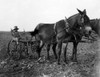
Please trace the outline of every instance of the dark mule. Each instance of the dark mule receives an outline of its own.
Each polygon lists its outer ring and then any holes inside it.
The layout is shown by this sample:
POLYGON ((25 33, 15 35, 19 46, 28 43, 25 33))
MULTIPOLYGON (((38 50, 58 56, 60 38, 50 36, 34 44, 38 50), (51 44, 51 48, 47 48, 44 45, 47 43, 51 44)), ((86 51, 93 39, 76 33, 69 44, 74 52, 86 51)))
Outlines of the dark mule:
POLYGON ((91 19, 90 22, 92 29, 93 30, 99 35, 100 38, 100 19, 91 19))
POLYGON ((28 33, 30 33, 33 37, 34 35, 36 40, 41 42, 42 40, 42 45, 39 47, 37 52, 39 57, 40 57, 40 54, 42 49, 45 44, 47 48, 46 47, 47 51, 47 57, 49 60, 49 52, 51 44, 53 44, 52 48, 56 59, 57 59, 56 48, 56 44, 57 44, 55 40, 57 40, 55 38, 54 25, 55 24, 48 24, 40 23, 42 24, 38 24, 35 29, 34 31, 28 33))
POLYGON ((67 46, 69 41, 73 42, 73 51, 72 58, 70 58, 74 61, 77 61, 77 55, 76 57, 77 53, 77 46, 79 42, 80 40, 81 42, 82 37, 84 34, 88 34, 89 32, 90 31, 91 31, 90 23, 90 19, 89 18, 86 14, 86 10, 82 11, 78 10, 79 13, 72 16, 67 19, 65 23, 63 20, 59 21, 55 24, 55 31, 57 35, 56 35, 58 46, 58 65, 60 62, 60 58, 62 46, 62 42, 63 44, 64 42, 67 43, 65 48, 64 51, 64 60, 66 63, 66 52, 67 46), (68 26, 69 26, 69 28, 67 32, 66 29, 63 28, 67 27, 68 26), (67 22, 69 23, 66 23, 67 22))

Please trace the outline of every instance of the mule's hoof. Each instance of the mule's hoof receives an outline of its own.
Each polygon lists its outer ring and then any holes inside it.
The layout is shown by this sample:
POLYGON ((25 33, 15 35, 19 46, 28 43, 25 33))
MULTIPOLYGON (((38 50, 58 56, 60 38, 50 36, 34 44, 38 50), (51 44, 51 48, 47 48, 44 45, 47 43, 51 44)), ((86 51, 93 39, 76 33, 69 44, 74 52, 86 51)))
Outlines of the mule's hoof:
POLYGON ((62 63, 59 62, 56 64, 60 65, 62 63))
POLYGON ((47 60, 45 61, 48 63, 51 61, 47 60))
POLYGON ((78 62, 77 59, 73 59, 72 62, 76 62, 77 63, 78 62))
POLYGON ((50 57, 47 57, 47 60, 50 60, 50 57))
POLYGON ((54 58, 57 59, 57 57, 54 58))
POLYGON ((63 61, 67 64, 68 64, 68 61, 63 61))
POLYGON ((33 55, 29 55, 28 59, 29 57, 29 59, 33 59, 33 55))
POLYGON ((71 56, 71 60, 74 62, 77 62, 77 59, 72 57, 71 56))
POLYGON ((73 57, 69 58, 72 60, 73 60, 73 57))

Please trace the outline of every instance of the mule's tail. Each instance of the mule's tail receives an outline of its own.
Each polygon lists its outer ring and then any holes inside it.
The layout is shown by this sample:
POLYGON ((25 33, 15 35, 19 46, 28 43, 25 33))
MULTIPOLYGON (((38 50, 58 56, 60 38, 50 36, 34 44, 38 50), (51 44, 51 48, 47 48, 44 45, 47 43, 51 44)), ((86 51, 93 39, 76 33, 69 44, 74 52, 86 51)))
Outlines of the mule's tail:
POLYGON ((32 37, 36 35, 36 33, 37 35, 39 31, 36 27, 35 30, 30 32, 29 32, 32 37))

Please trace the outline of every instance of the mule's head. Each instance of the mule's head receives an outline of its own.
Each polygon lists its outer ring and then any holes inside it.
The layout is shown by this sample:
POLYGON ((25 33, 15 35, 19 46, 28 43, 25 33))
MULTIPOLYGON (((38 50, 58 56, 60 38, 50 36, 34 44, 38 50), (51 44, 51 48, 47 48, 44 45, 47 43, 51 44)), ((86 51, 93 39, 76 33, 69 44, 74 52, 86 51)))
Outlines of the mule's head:
POLYGON ((81 11, 78 9, 77 9, 79 13, 78 17, 77 22, 80 26, 80 27, 83 31, 86 36, 90 34, 92 30, 90 23, 90 20, 86 13, 86 12, 85 8, 83 11, 81 11))

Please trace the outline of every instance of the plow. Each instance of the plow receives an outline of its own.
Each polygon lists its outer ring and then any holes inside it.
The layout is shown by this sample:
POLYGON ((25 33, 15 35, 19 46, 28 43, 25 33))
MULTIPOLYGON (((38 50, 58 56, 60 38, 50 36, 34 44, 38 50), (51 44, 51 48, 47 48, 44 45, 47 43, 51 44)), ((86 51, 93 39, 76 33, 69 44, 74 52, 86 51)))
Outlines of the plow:
POLYGON ((31 51, 32 51, 36 52, 39 45, 39 42, 37 41, 31 41, 23 40, 19 40, 18 43, 16 41, 12 40, 10 40, 8 44, 8 52, 9 56, 13 57, 14 59, 18 59, 22 56, 27 57, 29 57, 29 45, 31 49, 31 51))

